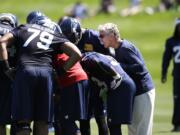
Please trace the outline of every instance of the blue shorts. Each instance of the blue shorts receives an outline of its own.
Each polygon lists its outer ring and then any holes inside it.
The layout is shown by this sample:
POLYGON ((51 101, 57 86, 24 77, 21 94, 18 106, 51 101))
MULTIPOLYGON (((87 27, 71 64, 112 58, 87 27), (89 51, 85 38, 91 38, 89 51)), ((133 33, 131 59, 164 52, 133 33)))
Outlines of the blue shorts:
POLYGON ((89 91, 88 80, 82 80, 84 81, 79 81, 79 82, 65 88, 61 89, 60 94, 60 114, 60 118, 62 121, 66 119, 75 120, 80 120, 87 119, 88 113, 88 104, 89 98, 88 100, 89 95, 89 91))
POLYGON ((90 85, 90 94, 89 109, 89 118, 93 117, 91 116, 100 117, 105 117, 106 115, 106 106, 102 99, 99 95, 100 94, 100 90, 98 86, 97 86, 91 82, 90 85))
POLYGON ((13 87, 12 109, 12 114, 13 120, 18 121, 27 120, 44 121, 51 122, 52 118, 53 110, 53 90, 52 73, 52 69, 48 67, 43 67, 25 66, 27 67, 22 67, 18 68, 16 76, 13 87))
POLYGON ((129 78, 130 79, 122 80, 121 84, 116 90, 108 91, 107 98, 107 118, 108 124, 130 124, 132 119, 132 116, 133 102, 136 90, 136 87, 133 81, 129 78))
POLYGON ((0 93, 1 91, 0 96, 0 124, 9 124, 11 121, 11 100, 12 90, 11 88, 12 84, 10 80, 5 75, 1 74, 0 77, 0 93))

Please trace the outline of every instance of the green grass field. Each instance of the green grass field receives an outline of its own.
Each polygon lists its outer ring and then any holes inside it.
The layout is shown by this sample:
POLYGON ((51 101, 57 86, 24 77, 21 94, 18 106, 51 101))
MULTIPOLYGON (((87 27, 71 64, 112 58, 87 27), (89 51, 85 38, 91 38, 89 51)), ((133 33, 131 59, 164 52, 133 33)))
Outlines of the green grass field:
MULTIPOLYGON (((102 23, 111 22, 115 23, 119 26, 120 32, 122 37, 129 40, 135 44, 139 48, 143 55, 147 66, 151 74, 155 84, 156 88, 156 98, 155 107, 154 122, 153 135, 174 135, 179 133, 171 133, 170 131, 172 128, 171 122, 172 110, 172 80, 171 73, 172 65, 169 69, 168 78, 167 84, 161 84, 160 80, 161 70, 161 65, 162 53, 164 49, 164 45, 166 38, 170 36, 173 32, 174 28, 174 21, 176 17, 180 17, 180 12, 174 10, 168 11, 170 12, 156 13, 153 15, 148 15, 144 13, 141 13, 137 15, 125 18, 118 15, 118 13, 115 13, 111 15, 100 14, 100 15, 88 18, 82 21, 82 27, 88 28, 97 29, 98 25, 102 23)), ((56 21, 64 14, 63 9, 69 5, 74 3, 76 1, 70 0, 23 0, 1 0, 1 4, 0 9, 1 12, 11 12, 17 15, 21 23, 25 23, 25 18, 28 13, 33 10, 40 10, 50 17, 52 20, 56 21)), ((100 1, 94 0, 83 0, 89 7, 90 11, 96 10, 99 5, 100 1)), ((122 8, 128 5, 127 0, 114 0, 118 11, 119 12, 122 8)), ((143 0, 143 6, 154 6, 152 7, 158 6, 159 0, 143 0)), ((92 135, 97 135, 97 128, 93 119, 92 122, 92 135)), ((126 126, 123 126, 123 131, 124 135, 127 135, 127 131, 126 126)))

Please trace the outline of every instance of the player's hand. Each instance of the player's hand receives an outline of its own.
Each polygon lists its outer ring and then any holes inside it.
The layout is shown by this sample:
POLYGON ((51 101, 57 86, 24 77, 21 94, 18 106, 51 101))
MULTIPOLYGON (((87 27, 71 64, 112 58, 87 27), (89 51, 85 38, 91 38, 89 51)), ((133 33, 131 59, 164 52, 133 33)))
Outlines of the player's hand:
POLYGON ((164 75, 162 75, 161 80, 162 83, 165 83, 167 81, 167 77, 164 75))
POLYGON ((118 74, 112 78, 115 80, 111 81, 110 86, 110 88, 114 90, 120 86, 122 79, 122 77, 118 74))
POLYGON ((12 67, 13 68, 10 68, 4 71, 4 72, 8 78, 12 81, 14 81, 16 72, 16 68, 12 67))

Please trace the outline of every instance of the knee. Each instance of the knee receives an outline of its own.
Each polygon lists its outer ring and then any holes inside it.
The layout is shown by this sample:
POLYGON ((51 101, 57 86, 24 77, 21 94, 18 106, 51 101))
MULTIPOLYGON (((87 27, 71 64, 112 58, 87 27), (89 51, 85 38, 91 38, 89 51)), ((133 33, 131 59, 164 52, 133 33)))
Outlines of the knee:
POLYGON ((48 123, 43 121, 34 121, 33 130, 37 132, 43 132, 41 131, 45 132, 48 132, 48 123))
POLYGON ((34 126, 40 127, 44 126, 42 127, 48 126, 48 123, 43 121, 34 121, 34 126))
POLYGON ((33 132, 33 134, 39 135, 43 135, 41 134, 46 135, 48 134, 48 123, 43 121, 34 121, 33 132))

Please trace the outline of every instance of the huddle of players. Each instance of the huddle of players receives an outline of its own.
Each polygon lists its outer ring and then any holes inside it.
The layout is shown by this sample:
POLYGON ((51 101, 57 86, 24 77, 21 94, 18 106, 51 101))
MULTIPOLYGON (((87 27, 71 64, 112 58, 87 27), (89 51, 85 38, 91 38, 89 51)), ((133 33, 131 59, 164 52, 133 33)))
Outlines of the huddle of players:
MULTIPOLYGON (((2 35, 7 34, 0 39, 0 63, 1 73, 4 78, 7 78, 1 80, 3 88, 2 94, 7 94, 8 100, 6 97, 0 104, 1 109, 0 113, 5 112, 4 114, 0 115, 0 129, 5 128, 5 124, 9 123, 12 121, 16 124, 11 134, 24 135, 29 135, 31 131, 30 122, 34 120, 33 130, 33 134, 38 135, 48 135, 48 122, 52 121, 53 114, 55 113, 55 135, 76 135, 80 134, 85 135, 90 135, 90 118, 94 115, 98 127, 99 135, 108 135, 110 131, 110 135, 121 135, 121 124, 131 124, 133 109, 133 103, 136 92, 136 85, 134 82, 115 59, 108 55, 112 55, 109 49, 104 47, 100 40, 98 32, 87 29, 82 29, 79 22, 73 18, 62 18, 57 24, 53 22, 46 16, 42 13, 38 11, 32 11, 27 17, 27 24, 23 25, 17 26, 17 20, 15 16, 11 14, 4 14, 0 15, 2 35), (11 51, 8 56, 6 47, 10 45, 15 46, 17 53, 15 60, 11 60, 11 51), (80 131, 75 122, 78 119, 80 123, 80 131), (14 73, 14 69, 9 67, 16 67, 16 74, 14 73), (4 107, 4 102, 8 102, 7 107, 4 107), (107 123, 106 120, 105 107, 107 111, 107 123), (53 68, 57 69, 55 74, 53 68), (12 64, 10 62, 18 62, 12 64), (55 98, 53 95, 55 90, 55 98)), ((1 130, 0 134, 4 135, 5 131, 1 130)))

